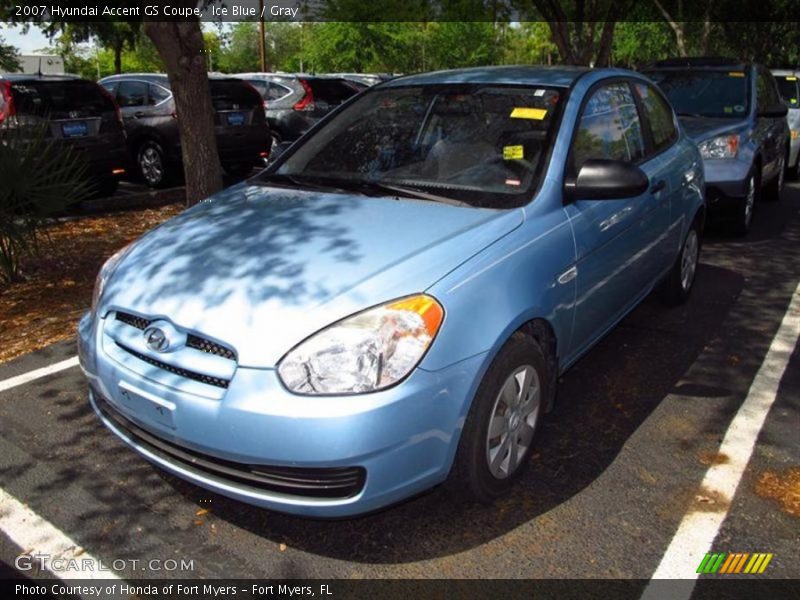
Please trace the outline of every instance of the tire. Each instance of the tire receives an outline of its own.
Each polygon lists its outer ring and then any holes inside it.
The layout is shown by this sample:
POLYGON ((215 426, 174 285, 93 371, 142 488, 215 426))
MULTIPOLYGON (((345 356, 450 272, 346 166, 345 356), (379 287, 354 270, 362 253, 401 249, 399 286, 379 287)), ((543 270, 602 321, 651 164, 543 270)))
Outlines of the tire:
POLYGON ((777 174, 770 183, 765 188, 762 198, 763 200, 772 201, 776 201, 780 200, 780 196, 784 187, 786 171, 786 159, 785 154, 780 159, 779 167, 777 171, 777 174))
POLYGON ((660 288, 660 295, 664 303, 669 306, 676 306, 684 303, 688 300, 694 285, 699 256, 702 245, 702 235, 700 221, 696 218, 687 233, 679 254, 672 268, 660 288))
POLYGON ((171 174, 168 169, 165 154, 161 146, 155 140, 147 140, 138 147, 136 155, 136 159, 137 167, 142 178, 147 186, 153 188, 162 188, 167 186, 171 179, 171 174))
POLYGON ((543 350, 533 338, 518 331, 506 343, 490 365, 477 391, 466 420, 447 485, 457 498, 467 498, 486 504, 508 493, 527 467, 551 385, 543 350), (517 449, 515 461, 511 459, 513 447, 517 449), (521 398, 525 388, 529 394, 521 398))
POLYGON ((280 135, 276 133, 271 131, 270 134, 271 139, 270 154, 271 157, 272 153, 281 142, 282 144, 282 139, 280 135))
POLYGON ((760 179, 757 171, 752 171, 748 178, 747 190, 747 195, 738 201, 736 215, 733 220, 730 229, 733 234, 739 236, 745 236, 750 230, 752 223, 753 212, 760 195, 760 179))

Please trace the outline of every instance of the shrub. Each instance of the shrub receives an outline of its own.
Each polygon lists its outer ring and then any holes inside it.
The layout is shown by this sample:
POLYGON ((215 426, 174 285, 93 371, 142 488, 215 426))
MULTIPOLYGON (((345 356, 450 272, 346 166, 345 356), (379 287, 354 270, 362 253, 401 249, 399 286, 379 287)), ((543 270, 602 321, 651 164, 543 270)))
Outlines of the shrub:
POLYGON ((49 136, 47 120, 37 124, 25 126, 11 126, 8 122, 0 128, 0 284, 10 284, 21 279, 21 261, 25 255, 38 251, 44 224, 54 216, 63 212, 65 208, 82 200, 90 193, 85 161, 71 148, 65 147, 49 136))

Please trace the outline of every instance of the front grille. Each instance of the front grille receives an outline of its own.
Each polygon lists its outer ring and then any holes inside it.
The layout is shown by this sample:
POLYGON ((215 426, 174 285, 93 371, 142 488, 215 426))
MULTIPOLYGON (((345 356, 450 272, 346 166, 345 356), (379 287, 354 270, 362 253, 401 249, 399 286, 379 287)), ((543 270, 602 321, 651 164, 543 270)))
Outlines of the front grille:
POLYGON ((116 312, 116 320, 120 321, 140 330, 144 330, 152 321, 146 319, 138 316, 127 313, 121 312, 116 312))
MULTIPOLYGON (((236 355, 234 351, 228 347, 208 339, 192 334, 188 334, 186 346, 196 350, 231 360, 236 360, 236 355)), ((146 329, 153 321, 128 313, 118 311, 115 319, 140 330, 146 329)))
POLYGON ((141 428, 119 412, 104 399, 95 393, 96 404, 101 413, 140 444, 164 460, 192 471, 205 473, 219 479, 257 490, 266 490, 296 496, 336 499, 353 497, 363 489, 367 471, 361 467, 318 468, 302 468, 244 464, 212 457, 161 439, 141 428))
POLYGON ((206 353, 218 356, 231 360, 235 360, 235 353, 231 349, 201 337, 189 334, 187 340, 187 346, 206 353))
POLYGON ((143 354, 118 342, 115 342, 118 347, 145 362, 179 376, 220 388, 227 389, 231 381, 195 372, 168 364, 143 354))

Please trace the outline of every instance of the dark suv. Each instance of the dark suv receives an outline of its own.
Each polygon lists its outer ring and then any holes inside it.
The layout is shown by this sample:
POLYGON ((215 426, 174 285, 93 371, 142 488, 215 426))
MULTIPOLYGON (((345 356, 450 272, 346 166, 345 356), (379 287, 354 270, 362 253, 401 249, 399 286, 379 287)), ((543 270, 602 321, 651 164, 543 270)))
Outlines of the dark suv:
POLYGON ((74 77, 60 76, 10 74, 0 76, 0 125, 6 127, 20 127, 27 123, 32 125, 46 121, 48 134, 62 144, 70 146, 86 159, 88 170, 96 194, 100 196, 112 195, 118 186, 118 177, 123 174, 127 162, 126 143, 119 110, 111 96, 100 86, 93 82, 74 77))
POLYGON ((278 144, 296 140, 320 119, 349 98, 359 93, 360 89, 341 78, 298 74, 258 73, 244 73, 234 75, 253 85, 262 95, 267 118, 271 132, 273 148, 278 144))
MULTIPOLYGON (((151 187, 162 187, 180 175, 182 157, 176 108, 167 76, 162 74, 124 74, 107 77, 99 81, 116 99, 121 109, 128 140, 129 153, 144 181, 151 187)), ((266 122, 261 97, 251 85, 239 79, 211 76, 209 80, 213 107, 216 137, 222 167, 228 174, 240 176, 246 174, 268 154, 270 143, 269 127, 266 122)))
POLYGON ((646 69, 645 73, 659 85, 672 104, 685 131, 697 144, 703 157, 709 215, 724 218, 735 233, 744 234, 749 231, 756 202, 759 197, 772 200, 778 199, 782 190, 790 136, 786 118, 787 108, 780 97, 776 83, 771 73, 761 65, 725 58, 681 58, 661 61, 646 69))

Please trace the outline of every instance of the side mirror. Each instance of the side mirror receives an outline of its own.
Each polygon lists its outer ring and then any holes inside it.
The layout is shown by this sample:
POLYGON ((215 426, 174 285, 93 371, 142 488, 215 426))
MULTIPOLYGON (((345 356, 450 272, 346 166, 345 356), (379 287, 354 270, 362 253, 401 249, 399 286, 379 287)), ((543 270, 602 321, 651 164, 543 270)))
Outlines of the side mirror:
POLYGON ((276 159, 291 146, 293 142, 289 141, 285 141, 278 144, 274 147, 270 153, 268 161, 272 162, 276 159))
POLYGON ((758 114, 759 117, 770 118, 781 118, 786 117, 788 112, 788 108, 786 104, 780 102, 769 106, 758 114))
POLYGON ((565 196, 570 200, 598 200, 630 198, 638 196, 646 192, 649 186, 649 180, 646 174, 637 166, 625 161, 602 159, 589 159, 582 166, 576 177, 568 179, 565 183, 565 196))

